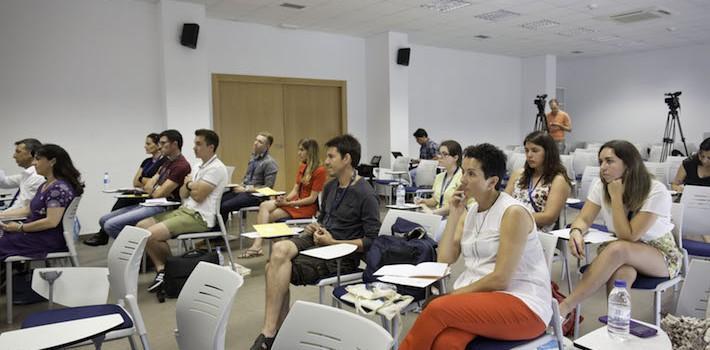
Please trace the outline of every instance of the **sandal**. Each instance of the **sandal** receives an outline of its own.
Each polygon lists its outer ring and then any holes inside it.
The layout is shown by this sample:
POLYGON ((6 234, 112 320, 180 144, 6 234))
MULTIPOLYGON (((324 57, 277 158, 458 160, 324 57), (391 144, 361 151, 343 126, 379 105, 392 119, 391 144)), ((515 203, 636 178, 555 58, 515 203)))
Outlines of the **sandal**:
POLYGON ((261 248, 259 249, 248 249, 246 250, 240 255, 236 258, 243 259, 247 259, 262 256, 263 252, 261 248))

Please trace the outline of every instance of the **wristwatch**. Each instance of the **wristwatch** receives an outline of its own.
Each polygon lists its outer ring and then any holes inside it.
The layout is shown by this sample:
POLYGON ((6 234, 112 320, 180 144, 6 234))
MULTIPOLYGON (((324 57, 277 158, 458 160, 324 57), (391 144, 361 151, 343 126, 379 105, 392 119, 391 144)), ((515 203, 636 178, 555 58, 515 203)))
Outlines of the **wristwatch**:
POLYGON ((186 189, 188 189, 190 191, 192 190, 189 185, 193 182, 192 181, 188 181, 185 185, 186 189))

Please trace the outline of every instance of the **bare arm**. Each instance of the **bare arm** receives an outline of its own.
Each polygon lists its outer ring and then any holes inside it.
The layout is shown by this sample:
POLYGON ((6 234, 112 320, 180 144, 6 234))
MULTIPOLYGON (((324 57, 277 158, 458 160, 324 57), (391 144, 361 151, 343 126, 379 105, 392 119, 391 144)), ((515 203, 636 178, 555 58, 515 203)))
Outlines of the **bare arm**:
MULTIPOLYGON (((22 224, 22 231, 28 233, 47 230, 58 226, 62 219, 63 213, 64 215, 65 208, 61 207, 53 207, 51 208, 47 208, 47 212, 46 217, 26 224, 22 224)), ((8 223, 1 226, 4 230, 11 231, 19 231, 20 223, 8 223)))
POLYGON ((545 209, 541 212, 532 213, 538 227, 543 227, 554 223, 559 217, 561 212, 564 208, 566 200, 570 192, 570 187, 562 175, 557 175, 553 180, 545 207, 545 209))
POLYGON ((168 179, 152 191, 152 193, 149 192, 152 198, 160 198, 169 196, 178 186, 179 185, 175 182, 169 179, 168 179))
POLYGON ((449 216, 438 246, 438 256, 437 261, 449 264, 455 263, 458 259, 461 249, 460 244, 463 233, 463 228, 466 216, 465 199, 462 191, 458 191, 450 198, 449 211, 449 216))
POLYGON ((526 209, 517 205, 508 208, 505 212, 501 221, 500 234, 500 242, 496 257, 496 262, 494 270, 480 279, 467 286, 454 290, 451 294, 458 294, 474 292, 499 291, 507 290, 513 275, 519 264, 526 244, 528 234, 532 231, 533 225, 533 221, 526 209))
MULTIPOLYGON (((189 190, 189 196, 194 200, 199 203, 201 203, 208 198, 209 195, 215 190, 216 186, 206 181, 201 180, 197 181, 191 181, 189 184, 190 189, 189 190)), ((186 185, 183 185, 183 188, 187 190, 186 185)))
POLYGON ((139 167, 139 168, 134 176, 133 180, 132 182, 134 187, 138 188, 142 188, 144 185, 142 181, 141 182, 142 168, 139 167))
POLYGON ((570 233, 570 239, 568 243, 570 247, 570 253, 578 258, 584 257, 584 241, 583 236, 589 229, 594 220, 597 216, 601 208, 600 206, 588 200, 587 200, 579 214, 575 219, 571 226, 570 233))
POLYGON ((25 205, 25 206, 0 212, 0 218, 7 217, 25 217, 29 215, 30 213, 30 209, 28 205, 25 205))
POLYGON ((687 174, 683 166, 681 165, 678 169, 678 170, 672 183, 671 186, 672 189, 678 192, 682 192, 684 188, 684 182, 686 178, 687 174))

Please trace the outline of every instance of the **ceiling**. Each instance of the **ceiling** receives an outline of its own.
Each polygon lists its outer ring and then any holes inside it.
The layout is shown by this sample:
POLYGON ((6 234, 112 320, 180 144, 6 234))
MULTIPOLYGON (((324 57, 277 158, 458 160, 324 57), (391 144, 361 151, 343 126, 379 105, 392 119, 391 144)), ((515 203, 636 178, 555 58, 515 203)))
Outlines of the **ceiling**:
POLYGON ((576 56, 591 56, 710 43, 710 0, 468 0, 472 5, 444 13, 421 7, 434 0, 182 0, 190 2, 205 4, 208 17, 277 26, 297 30, 309 30, 343 34, 365 38, 380 33, 390 31, 407 33, 411 43, 416 44, 522 57, 551 54, 563 57, 576 56), (633 23, 621 24, 609 19, 610 15, 654 7, 671 13, 660 18, 633 23), (495 21, 486 20, 477 16, 504 9, 517 14, 495 21), (294 9, 281 6, 285 2, 306 6, 302 9, 294 9), (534 29, 535 24, 547 24, 551 26, 534 29), (477 34, 490 37, 486 39, 476 38, 477 34))

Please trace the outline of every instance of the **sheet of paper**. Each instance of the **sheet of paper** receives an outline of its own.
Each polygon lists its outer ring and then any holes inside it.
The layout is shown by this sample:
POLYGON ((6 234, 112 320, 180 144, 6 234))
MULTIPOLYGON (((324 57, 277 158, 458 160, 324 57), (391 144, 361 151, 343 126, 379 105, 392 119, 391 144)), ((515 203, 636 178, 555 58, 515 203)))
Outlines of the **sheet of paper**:
MULTIPOLYGON (((591 244, 595 244, 618 240, 612 233, 602 231, 595 229, 590 229, 584 238, 586 243, 591 244)), ((549 232, 552 234, 563 240, 569 240, 570 234, 570 229, 561 229, 549 232)))
POLYGON ((274 223, 270 224, 262 224, 254 225, 254 229, 259 233, 260 237, 264 238, 284 236, 293 235, 292 229, 288 227, 285 223, 274 223))
POLYGON ((412 287, 424 288, 439 280, 436 278, 422 278, 410 277, 388 276, 381 276, 377 279, 383 282, 401 285, 414 286, 412 287))
POLYGON ((285 194, 285 192, 281 191, 276 191, 268 187, 264 187, 256 189, 255 190, 255 191, 263 196, 276 196, 285 194))
POLYGON ((432 262, 425 262, 417 265, 405 264, 401 264, 387 265, 383 266, 374 273, 374 275, 379 276, 417 277, 433 277, 437 278, 445 275, 448 265, 444 263, 432 262))

